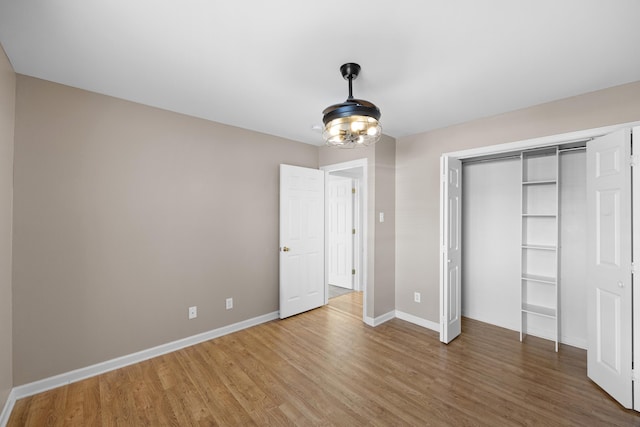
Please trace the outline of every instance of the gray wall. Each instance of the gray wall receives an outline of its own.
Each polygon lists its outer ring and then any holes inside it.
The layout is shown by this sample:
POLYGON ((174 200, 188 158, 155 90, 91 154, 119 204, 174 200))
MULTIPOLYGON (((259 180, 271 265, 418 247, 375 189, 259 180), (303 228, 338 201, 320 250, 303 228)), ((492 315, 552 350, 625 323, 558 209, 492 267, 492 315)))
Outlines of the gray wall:
POLYGON ((19 385, 86 366, 278 310, 278 204, 280 163, 318 168, 318 147, 181 115, 20 75, 17 79, 15 136, 13 325, 14 329, 14 384, 19 385), (199 318, 187 321, 187 308, 197 304, 199 318), (234 297, 234 310, 224 310, 226 297, 234 297))
POLYGON ((446 128, 397 139, 396 165, 396 309, 433 322, 439 322, 439 158, 442 153, 498 144, 640 120, 640 81, 470 122, 446 128), (416 290, 422 293, 422 303, 413 303, 413 294, 416 290))
POLYGON ((0 45, 0 412, 3 408, 13 384, 12 371, 12 289, 11 279, 12 251, 12 217, 14 126, 16 75, 3 50, 0 45))

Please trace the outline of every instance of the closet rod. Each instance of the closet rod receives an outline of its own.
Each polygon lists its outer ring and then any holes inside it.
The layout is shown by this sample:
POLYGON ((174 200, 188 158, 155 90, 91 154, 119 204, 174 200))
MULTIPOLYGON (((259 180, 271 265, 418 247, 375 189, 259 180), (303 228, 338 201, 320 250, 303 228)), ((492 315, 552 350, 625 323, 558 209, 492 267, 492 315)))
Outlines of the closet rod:
MULTIPOLYGON (((530 149, 522 150, 522 152, 540 150, 548 149, 559 145, 563 145, 583 142, 586 143, 594 139, 594 137, 587 138, 583 138, 574 140, 564 141, 562 143, 558 143, 537 147, 530 149)), ((481 159, 477 159, 463 160, 464 165, 465 164, 481 163, 485 162, 501 160, 509 159, 520 158, 520 153, 514 155, 490 157, 481 159)), ((582 146, 580 147, 574 147, 570 148, 558 149, 559 153, 568 152, 576 150, 585 150, 587 146, 582 146)))
POLYGON ((487 162, 503 160, 510 159, 520 159, 521 156, 519 154, 517 155, 513 155, 501 157, 495 157, 483 159, 481 159, 463 160, 463 164, 467 165, 468 164, 482 163, 487 162))
POLYGON ((586 146, 582 146, 584 147, 577 147, 561 149, 557 150, 561 153, 574 151, 581 150, 586 150, 586 146))

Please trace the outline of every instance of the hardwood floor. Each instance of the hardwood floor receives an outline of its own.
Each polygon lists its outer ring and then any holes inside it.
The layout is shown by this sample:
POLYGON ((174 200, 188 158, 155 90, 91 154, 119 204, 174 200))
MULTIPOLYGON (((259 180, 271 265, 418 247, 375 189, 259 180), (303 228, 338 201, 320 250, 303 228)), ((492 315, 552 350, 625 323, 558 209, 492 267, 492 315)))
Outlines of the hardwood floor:
POLYGON ((556 354, 550 342, 531 337, 523 344, 519 342, 517 333, 468 319, 463 322, 463 335, 447 346, 439 343, 437 333, 397 319, 374 328, 366 326, 361 319, 362 293, 344 295, 345 300, 288 319, 274 321, 18 401, 9 420, 9 426, 77 425, 88 426, 296 425, 385 426, 393 425, 442 426, 518 426, 522 425, 623 426, 640 425, 640 414, 622 408, 586 378, 586 351, 564 346, 556 354))
POLYGON ((363 301, 362 303, 363 296, 363 292, 351 292, 341 296, 329 299, 328 303, 329 307, 334 308, 343 312, 346 314, 350 314, 362 322, 363 314, 363 301))

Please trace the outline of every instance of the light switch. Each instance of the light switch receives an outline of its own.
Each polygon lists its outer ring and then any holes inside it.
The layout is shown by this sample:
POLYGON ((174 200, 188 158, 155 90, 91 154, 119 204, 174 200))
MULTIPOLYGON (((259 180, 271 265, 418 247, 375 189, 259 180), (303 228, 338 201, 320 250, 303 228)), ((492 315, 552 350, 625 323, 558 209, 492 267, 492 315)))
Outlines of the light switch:
POLYGON ((380 212, 379 215, 379 222, 382 223, 384 222, 384 212, 380 212))

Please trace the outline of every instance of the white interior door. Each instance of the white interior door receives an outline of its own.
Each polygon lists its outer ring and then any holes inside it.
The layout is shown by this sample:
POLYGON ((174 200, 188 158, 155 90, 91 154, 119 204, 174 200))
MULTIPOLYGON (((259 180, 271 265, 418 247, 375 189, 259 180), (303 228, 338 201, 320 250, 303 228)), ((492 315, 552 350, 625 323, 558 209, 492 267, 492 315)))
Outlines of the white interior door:
POLYGON ((461 333, 461 218, 462 184, 462 165, 459 159, 443 156, 441 166, 441 196, 442 200, 441 207, 441 233, 440 282, 441 321, 440 340, 445 343, 449 343, 461 333))
POLYGON ((285 318, 323 305, 325 301, 324 282, 324 171, 286 165, 280 165, 280 312, 280 318, 285 318))
POLYGON ((631 143, 629 130, 623 130, 591 140, 587 145, 587 206, 588 234, 587 238, 588 346, 587 360, 589 377, 626 408, 632 408, 632 338, 631 207, 631 143))
POLYGON ((328 272, 329 284, 353 290, 353 209, 352 178, 328 175, 327 187, 328 243, 329 247, 328 272))

